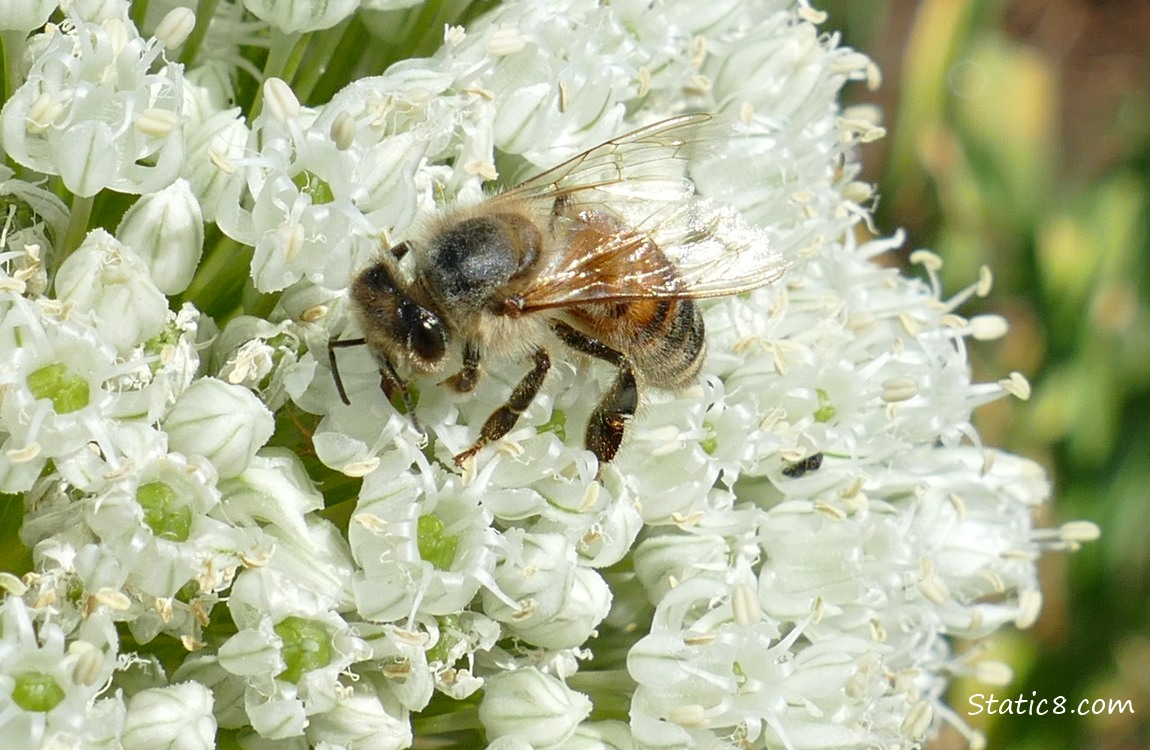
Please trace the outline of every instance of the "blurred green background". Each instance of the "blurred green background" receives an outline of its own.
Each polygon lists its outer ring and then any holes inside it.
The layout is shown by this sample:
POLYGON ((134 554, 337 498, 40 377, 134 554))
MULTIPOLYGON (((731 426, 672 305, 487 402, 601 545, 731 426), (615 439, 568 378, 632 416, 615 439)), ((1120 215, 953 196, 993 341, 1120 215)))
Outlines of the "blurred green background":
MULTIPOLYGON (((890 136, 864 150, 865 178, 879 185, 878 226, 884 234, 903 226, 910 232, 906 251, 925 246, 942 254, 947 290, 956 291, 973 281, 983 263, 993 268, 996 286, 988 298, 966 305, 963 313, 997 312, 1010 320, 1010 334, 998 342, 971 344, 976 381, 995 380, 1017 369, 1033 383, 1030 401, 1004 400, 979 411, 977 423, 986 442, 1034 458, 1046 466, 1055 484, 1055 499, 1038 523, 1049 527, 1073 519, 1092 519, 1104 535, 1075 554, 1048 554, 1042 564, 1044 612, 1034 629, 1000 636, 987 651, 1015 668, 1014 681, 1006 688, 957 683, 950 702, 964 720, 986 734, 989 749, 1150 749, 1150 284, 1150 1, 1127 0, 831 0, 826 28, 843 30, 843 42, 869 54, 883 70, 884 83, 876 93, 855 86, 851 101, 880 105, 890 136), (967 694, 993 691, 1000 697, 1130 700, 1135 713, 1089 716, 968 716, 967 694)), ((969 744, 958 732, 947 731, 931 750, 952 750, 969 744)))

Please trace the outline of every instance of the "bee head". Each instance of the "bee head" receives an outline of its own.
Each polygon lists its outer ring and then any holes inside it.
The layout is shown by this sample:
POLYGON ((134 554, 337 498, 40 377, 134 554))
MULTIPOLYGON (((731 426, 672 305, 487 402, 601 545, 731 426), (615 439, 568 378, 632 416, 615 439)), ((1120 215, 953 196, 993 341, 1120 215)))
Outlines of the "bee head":
POLYGON ((399 360, 410 362, 415 369, 427 373, 434 372, 442 366, 449 343, 449 333, 441 315, 429 304, 418 299, 408 286, 402 283, 390 263, 382 260, 361 273, 354 282, 351 291, 351 299, 358 315, 367 345, 377 359, 384 358, 391 364, 399 360))

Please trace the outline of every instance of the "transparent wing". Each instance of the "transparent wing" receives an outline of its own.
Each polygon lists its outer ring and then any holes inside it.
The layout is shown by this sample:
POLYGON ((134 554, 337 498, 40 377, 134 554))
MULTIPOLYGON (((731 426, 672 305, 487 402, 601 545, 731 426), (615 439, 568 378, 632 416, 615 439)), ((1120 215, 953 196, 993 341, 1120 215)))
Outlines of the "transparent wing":
POLYGON ((613 220, 589 221, 573 238, 513 304, 525 312, 587 303, 656 298, 702 298, 729 295, 749 291, 779 279, 787 266, 763 230, 747 223, 732 206, 698 197, 654 207, 633 224, 617 223, 613 220))
POLYGON ((694 184, 685 176, 687 159, 699 144, 712 136, 713 120, 708 114, 689 114, 662 121, 603 143, 490 199, 494 204, 504 201, 529 204, 539 217, 551 216, 557 232, 565 233, 567 239, 526 291, 507 303, 525 312, 587 303, 653 298, 698 298, 742 293, 780 278, 786 265, 764 231, 747 223, 733 207, 694 195, 694 184))
POLYGON ((697 145, 704 141, 705 126, 713 122, 712 116, 703 112, 678 116, 643 127, 598 145, 556 166, 526 180, 492 198, 493 201, 546 199, 552 201, 570 193, 623 182, 664 181, 685 176, 685 162, 697 145))

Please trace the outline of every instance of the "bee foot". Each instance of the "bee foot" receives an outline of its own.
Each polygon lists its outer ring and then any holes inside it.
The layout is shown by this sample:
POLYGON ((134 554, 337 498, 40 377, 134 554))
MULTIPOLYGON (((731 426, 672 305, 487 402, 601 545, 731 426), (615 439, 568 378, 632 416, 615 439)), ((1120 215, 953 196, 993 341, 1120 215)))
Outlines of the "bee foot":
POLYGON ((454 456, 453 461, 456 466, 462 468, 465 462, 472 458, 484 446, 480 445, 476 445, 454 456))

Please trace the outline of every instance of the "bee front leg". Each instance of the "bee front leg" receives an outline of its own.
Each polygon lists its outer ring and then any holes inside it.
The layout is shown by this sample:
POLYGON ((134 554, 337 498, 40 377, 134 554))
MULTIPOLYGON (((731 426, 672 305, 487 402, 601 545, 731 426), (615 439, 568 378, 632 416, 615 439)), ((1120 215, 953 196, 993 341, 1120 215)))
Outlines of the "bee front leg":
POLYGON ((426 438, 427 434, 419 422, 415 409, 414 401, 408 383, 401 378, 389 361, 381 360, 379 369, 380 377, 380 389, 389 403, 393 404, 397 393, 402 401, 406 415, 417 432, 422 433, 426 438))
POLYGON ((477 386, 480 376, 480 362, 481 356, 478 344, 474 341, 469 341, 464 345, 462 370, 440 383, 446 385, 459 393, 469 393, 477 386))
POLYGON ((634 415, 638 405, 638 388, 633 368, 630 362, 623 354, 600 341, 579 331, 563 321, 553 321, 552 326, 553 330, 563 343, 575 350, 608 362, 618 368, 618 373, 612 386, 592 412, 585 435, 585 447, 595 454, 601 467, 614 458, 623 440, 626 422, 634 415))
POLYGON ((454 463, 459 466, 485 446, 507 434, 517 422, 520 416, 530 405, 538 393, 551 366, 550 357, 546 350, 539 348, 534 352, 534 367, 526 374, 515 388, 507 402, 492 413, 483 426, 479 437, 472 447, 454 457, 454 463))

